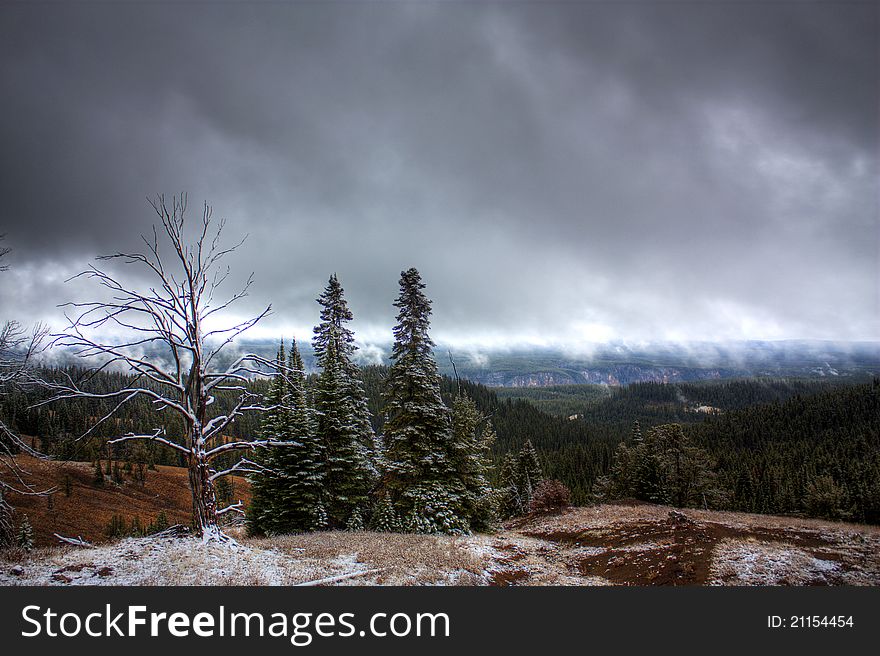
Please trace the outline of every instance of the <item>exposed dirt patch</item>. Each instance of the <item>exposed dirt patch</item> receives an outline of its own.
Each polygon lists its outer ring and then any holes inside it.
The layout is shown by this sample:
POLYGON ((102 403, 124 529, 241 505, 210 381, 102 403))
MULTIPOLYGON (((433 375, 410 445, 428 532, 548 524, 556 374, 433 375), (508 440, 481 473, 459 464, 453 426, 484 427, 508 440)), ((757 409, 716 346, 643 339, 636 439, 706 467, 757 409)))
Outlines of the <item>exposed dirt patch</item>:
POLYGON ((591 547, 602 551, 581 557, 577 563, 578 571, 584 575, 604 577, 614 584, 632 585, 702 585, 709 582, 714 548, 721 540, 738 538, 795 545, 799 548, 814 548, 832 545, 833 541, 814 532, 760 527, 742 528, 711 522, 696 521, 677 511, 671 511, 665 520, 614 524, 606 528, 583 531, 522 531, 526 535, 565 544, 573 548, 591 547), (641 549, 631 549, 637 545, 642 545, 641 549))
POLYGON ((594 584, 631 585, 751 585, 755 584, 792 585, 880 584, 880 538, 877 528, 791 518, 788 526, 785 518, 702 511, 681 511, 643 503, 574 509, 559 517, 521 520, 508 527, 508 544, 496 548, 505 555, 497 560, 502 568, 515 566, 508 553, 517 553, 517 560, 529 560, 535 569, 555 572, 559 578, 580 577, 594 584))
POLYGON ((503 586, 522 585, 529 577, 529 572, 525 570, 516 569, 514 570, 500 570, 493 573, 490 580, 490 584, 494 586, 503 586))

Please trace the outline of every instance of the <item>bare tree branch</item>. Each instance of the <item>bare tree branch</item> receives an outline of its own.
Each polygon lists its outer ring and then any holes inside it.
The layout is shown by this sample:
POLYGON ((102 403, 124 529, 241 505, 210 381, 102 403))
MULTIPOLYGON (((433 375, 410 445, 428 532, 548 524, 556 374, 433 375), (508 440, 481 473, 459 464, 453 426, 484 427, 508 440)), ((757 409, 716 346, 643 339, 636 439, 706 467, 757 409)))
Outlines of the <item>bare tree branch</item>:
POLYGON ((238 502, 225 507, 217 511, 217 515, 219 516, 231 511, 238 513, 242 515, 246 515, 243 509, 243 503, 239 500, 238 502))
POLYGON ((213 221, 211 206, 204 204, 201 219, 190 227, 186 219, 187 198, 184 193, 167 202, 163 195, 147 200, 159 219, 150 236, 142 236, 144 252, 119 252, 103 256, 76 277, 94 282, 108 296, 102 300, 65 304, 70 325, 62 332, 52 335, 53 344, 68 349, 80 357, 99 361, 88 371, 97 372, 112 367, 134 375, 133 381, 111 392, 93 390, 88 374, 77 382, 68 377, 43 383, 51 395, 37 406, 65 399, 84 399, 116 401, 115 407, 92 423, 83 438, 115 416, 124 405, 142 397, 151 400, 156 409, 170 411, 184 426, 180 434, 171 438, 162 427, 148 433, 130 433, 109 439, 110 445, 141 440, 160 444, 185 455, 193 498, 193 511, 199 535, 223 537, 217 528, 217 504, 213 480, 226 473, 255 471, 256 463, 245 459, 220 473, 214 471, 210 463, 220 455, 290 444, 271 440, 227 440, 226 430, 243 414, 268 410, 249 389, 255 375, 287 375, 273 362, 253 354, 238 357, 225 369, 215 365, 224 349, 271 312, 271 305, 253 317, 227 327, 214 325, 231 305, 247 296, 254 280, 252 274, 238 291, 221 301, 214 300, 231 273, 222 260, 242 245, 244 239, 227 248, 222 245, 225 221, 213 221), (127 284, 103 263, 136 266, 152 278, 151 283, 140 289, 127 284), (239 395, 231 410, 215 410, 215 390, 239 395), (114 343, 106 338, 108 333, 127 335, 114 343), (188 228, 192 230, 192 242, 185 237, 188 228), (225 443, 211 447, 221 437, 225 443))
MULTIPOLYGON (((41 324, 36 324, 29 334, 17 321, 9 320, 2 324, 0 331, 0 395, 8 394, 13 388, 29 381, 29 366, 34 357, 42 349, 48 330, 41 324)), ((54 488, 38 490, 28 479, 29 475, 16 457, 20 452, 38 458, 47 458, 23 440, 0 417, 0 475, 0 512, 7 513, 7 520, 12 510, 3 497, 5 492, 14 492, 21 495, 33 495, 40 496, 52 492, 54 488)), ((3 246, 0 250, 0 260, 11 251, 3 246)), ((0 271, 8 271, 8 266, 0 264, 0 271)), ((5 237, 0 234, 0 241, 5 237)))

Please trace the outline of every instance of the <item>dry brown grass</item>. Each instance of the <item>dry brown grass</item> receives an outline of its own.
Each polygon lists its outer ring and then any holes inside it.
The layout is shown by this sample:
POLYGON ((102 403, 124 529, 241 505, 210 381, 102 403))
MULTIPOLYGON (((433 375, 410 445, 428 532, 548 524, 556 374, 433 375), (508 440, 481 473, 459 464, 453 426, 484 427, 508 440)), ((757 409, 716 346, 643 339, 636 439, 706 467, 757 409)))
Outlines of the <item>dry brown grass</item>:
POLYGON ((382 569, 372 581, 385 585, 419 585, 443 583, 462 585, 479 584, 486 563, 475 549, 473 538, 459 538, 444 536, 380 533, 365 531, 334 531, 247 540, 248 544, 255 547, 278 550, 283 553, 317 561, 343 560, 348 557, 370 569, 382 569))
MULTIPOLYGON (((52 509, 46 497, 30 496, 9 493, 8 500, 16 510, 18 520, 26 513, 35 530, 36 545, 41 546, 54 545, 58 542, 53 533, 69 536, 80 536, 91 542, 105 542, 104 530, 114 514, 122 515, 129 523, 137 516, 144 526, 155 520, 160 512, 165 512, 170 524, 189 524, 191 520, 191 497, 186 469, 159 465, 155 471, 147 470, 145 483, 142 487, 129 477, 120 485, 114 484, 108 475, 102 488, 93 485, 94 465, 89 462, 44 461, 20 454, 15 459, 28 474, 27 479, 38 489, 59 488, 52 496, 52 509), (64 493, 64 480, 70 477, 72 491, 69 497, 64 493)), ((250 499, 250 486, 242 477, 233 477, 235 496, 248 503, 250 499)))
MULTIPOLYGON (((530 532, 547 531, 581 531, 593 529, 606 529, 615 525, 657 521, 665 521, 670 510, 668 506, 648 504, 605 504, 596 506, 571 508, 561 515, 532 518, 517 523, 513 528, 522 528, 530 532)), ((715 522, 737 528, 790 529, 819 532, 854 533, 880 537, 880 526, 834 522, 825 520, 718 511, 708 511, 688 508, 680 511, 696 521, 715 522)))

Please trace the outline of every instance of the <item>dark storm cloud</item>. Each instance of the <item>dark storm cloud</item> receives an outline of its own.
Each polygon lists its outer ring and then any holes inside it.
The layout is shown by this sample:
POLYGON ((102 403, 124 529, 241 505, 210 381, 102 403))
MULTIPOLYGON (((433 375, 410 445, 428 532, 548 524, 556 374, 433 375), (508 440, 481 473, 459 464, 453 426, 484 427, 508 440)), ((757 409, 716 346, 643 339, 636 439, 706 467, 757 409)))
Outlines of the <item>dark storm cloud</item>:
POLYGON ((251 233, 233 266, 258 278, 249 308, 271 301, 277 310, 268 331, 303 329, 315 322, 315 298, 330 272, 339 272, 365 338, 387 335, 400 268, 418 265, 435 300, 436 336, 460 341, 785 337, 876 339, 880 330, 878 299, 878 9, 870 4, 648 3, 410 3, 78 5, 2 6, 0 76, 3 92, 2 226, 15 250, 12 271, 0 279, 6 313, 28 318, 57 316, 52 304, 87 292, 59 283, 98 253, 130 247, 153 220, 144 195, 187 189, 192 211, 207 197, 235 235, 251 233))

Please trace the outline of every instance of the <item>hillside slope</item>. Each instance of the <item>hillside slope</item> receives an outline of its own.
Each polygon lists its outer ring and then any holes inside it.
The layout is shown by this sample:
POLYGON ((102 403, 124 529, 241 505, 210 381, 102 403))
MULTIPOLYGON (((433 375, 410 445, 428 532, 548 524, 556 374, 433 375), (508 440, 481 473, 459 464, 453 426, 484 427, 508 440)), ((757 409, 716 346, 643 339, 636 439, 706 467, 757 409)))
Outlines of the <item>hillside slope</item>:
MULTIPOLYGON (((190 524, 192 512, 191 498, 186 469, 159 465, 155 470, 146 470, 144 484, 140 485, 131 475, 125 475, 122 484, 114 483, 108 474, 102 487, 95 485, 95 464, 88 462, 68 462, 52 460, 40 460, 20 454, 15 460, 27 474, 27 480, 38 490, 57 488, 50 499, 44 496, 31 496, 9 493, 8 499, 16 511, 16 524, 26 514, 35 530, 36 545, 41 547, 57 544, 54 533, 70 537, 80 536, 90 542, 106 541, 105 530, 114 515, 120 515, 129 525, 136 517, 145 526, 155 521, 160 512, 164 512, 170 524, 190 524)), ((233 498, 250 502, 250 489, 246 479, 233 477, 233 498)))

